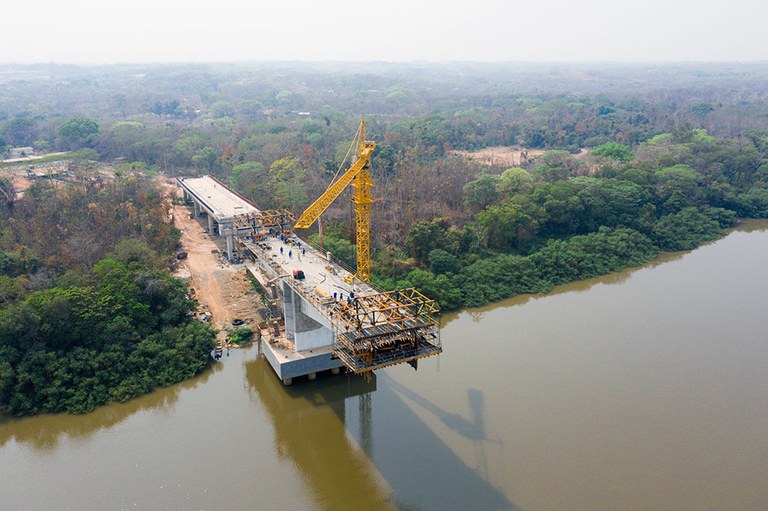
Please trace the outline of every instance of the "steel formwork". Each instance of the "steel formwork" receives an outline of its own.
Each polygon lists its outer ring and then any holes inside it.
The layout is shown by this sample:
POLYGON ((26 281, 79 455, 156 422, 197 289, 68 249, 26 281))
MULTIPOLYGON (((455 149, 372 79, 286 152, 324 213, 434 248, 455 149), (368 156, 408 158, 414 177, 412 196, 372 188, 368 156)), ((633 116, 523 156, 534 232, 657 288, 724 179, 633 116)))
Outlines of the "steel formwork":
POLYGON ((405 362, 415 363, 418 359, 438 354, 442 351, 439 333, 439 310, 435 301, 428 298, 414 289, 410 288, 349 298, 346 302, 337 302, 330 313, 337 332, 335 336, 334 353, 351 372, 364 373, 380 368, 405 362))

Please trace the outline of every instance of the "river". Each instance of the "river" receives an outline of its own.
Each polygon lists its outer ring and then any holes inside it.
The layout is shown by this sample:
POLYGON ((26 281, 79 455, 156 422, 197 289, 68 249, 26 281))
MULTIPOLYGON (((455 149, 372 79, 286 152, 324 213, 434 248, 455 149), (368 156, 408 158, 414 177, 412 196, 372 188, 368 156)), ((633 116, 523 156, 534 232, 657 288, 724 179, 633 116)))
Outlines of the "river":
POLYGON ((668 255, 645 267, 560 287, 547 296, 523 297, 443 317, 443 356, 421 361, 417 372, 406 365, 379 371, 369 383, 360 377, 330 375, 284 388, 254 348, 232 351, 220 363, 197 379, 83 416, 51 415, 0 421, 0 510, 335 510, 358 509, 427 510, 768 510, 768 238, 768 222, 748 222, 727 237, 689 253, 668 255))

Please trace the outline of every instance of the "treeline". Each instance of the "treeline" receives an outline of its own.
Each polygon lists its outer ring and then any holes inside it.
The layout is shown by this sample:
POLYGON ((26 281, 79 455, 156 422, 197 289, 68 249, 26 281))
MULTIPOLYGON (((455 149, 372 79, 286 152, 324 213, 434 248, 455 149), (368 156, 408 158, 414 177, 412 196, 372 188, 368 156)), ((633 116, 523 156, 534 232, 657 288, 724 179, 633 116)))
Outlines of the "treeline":
POLYGON ((378 251, 374 271, 380 285, 388 288, 414 286, 440 301, 443 307, 477 306, 521 293, 543 292, 558 284, 599 275, 640 264, 656 256, 659 251, 687 250, 723 235, 724 229, 735 225, 738 217, 768 217, 768 174, 767 131, 752 131, 740 140, 715 139, 701 130, 682 129, 655 137, 638 147, 636 158, 628 147, 613 143, 596 148, 590 163, 562 153, 547 154, 527 170, 512 167, 499 174, 482 173, 464 187, 465 206, 475 212, 464 225, 441 219, 418 222, 411 227, 403 251, 378 251))
MULTIPOLYGON (((362 113, 366 115, 368 136, 378 144, 371 161, 378 200, 373 209, 374 273, 386 287, 420 281, 423 272, 441 286, 432 292, 447 307, 475 305, 502 297, 501 289, 542 290, 567 278, 557 274, 540 274, 525 286, 489 285, 493 293, 471 289, 488 264, 559 253, 581 252, 607 235, 610 240, 649 240, 654 250, 638 250, 646 258, 656 251, 691 248, 718 235, 738 217, 765 216, 765 166, 768 144, 768 67, 764 64, 646 66, 481 64, 430 65, 360 64, 274 64, 194 66, 120 66, 88 69, 36 67, 22 70, 38 80, 9 80, 0 85, 0 144, 62 149, 89 148, 119 168, 187 174, 212 173, 263 208, 288 208, 298 214, 328 185, 342 164, 362 113), (530 150, 518 167, 486 165, 455 153, 498 146, 530 150), (58 98, 57 109, 47 108, 50 96, 58 98), (572 236, 587 237, 570 247, 572 236)), ((323 214, 328 244, 346 262, 354 262, 352 223, 349 204, 343 196, 323 214)), ((601 269, 636 263, 640 255, 624 251, 604 262, 573 268, 566 280, 591 275, 601 269)), ((88 259, 91 265, 105 254, 96 250, 88 259)))
POLYGON ((166 271, 179 235, 166 216, 167 206, 159 189, 145 180, 117 179, 108 181, 88 180, 58 190, 46 182, 36 183, 23 197, 1 208, 4 220, 0 248, 0 407, 15 415, 65 411, 81 414, 109 401, 120 401, 190 378, 206 368, 215 332, 206 325, 190 319, 195 303, 187 297, 187 286, 166 271))
MULTIPOLYGON (((749 130, 762 129, 768 110, 768 68, 763 64, 649 66, 482 64, 265 64, 108 66, 89 68, 44 65, 5 69, 6 80, 0 86, 0 149, 29 145, 39 151, 90 148, 100 159, 126 168, 182 174, 213 173, 264 208, 303 210, 336 174, 363 113, 367 118, 370 137, 378 143, 372 161, 377 195, 384 201, 372 220, 381 246, 402 246, 409 225, 441 216, 461 225, 474 211, 463 203, 463 187, 477 175, 482 165, 454 155, 453 151, 502 146, 565 151, 566 155, 611 142, 634 148, 658 134, 689 126, 722 138, 737 139, 749 130)), ((330 208, 324 218, 328 224, 346 225, 350 216, 344 200, 330 208)), ((544 180, 560 179, 552 172, 544 180)))

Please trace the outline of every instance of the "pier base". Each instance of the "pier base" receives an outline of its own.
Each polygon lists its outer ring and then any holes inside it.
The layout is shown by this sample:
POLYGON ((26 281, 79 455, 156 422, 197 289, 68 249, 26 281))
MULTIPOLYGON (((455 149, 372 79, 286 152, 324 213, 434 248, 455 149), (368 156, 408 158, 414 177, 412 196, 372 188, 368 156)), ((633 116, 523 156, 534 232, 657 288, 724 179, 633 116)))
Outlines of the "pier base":
POLYGON ((330 370, 338 373, 342 364, 338 359, 334 358, 332 346, 325 347, 318 349, 297 352, 290 349, 279 347, 276 343, 262 342, 261 345, 263 354, 280 379, 287 385, 286 381, 306 375, 310 380, 314 380, 319 372, 330 370))

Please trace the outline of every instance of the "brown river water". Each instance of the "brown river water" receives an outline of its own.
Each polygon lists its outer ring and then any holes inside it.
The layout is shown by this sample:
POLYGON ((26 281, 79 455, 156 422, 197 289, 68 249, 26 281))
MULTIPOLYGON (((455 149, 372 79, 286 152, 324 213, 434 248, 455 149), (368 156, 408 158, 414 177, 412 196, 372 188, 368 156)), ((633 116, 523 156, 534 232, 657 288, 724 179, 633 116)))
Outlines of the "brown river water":
POLYGON ((20 419, 0 418, 0 510, 379 510, 768 510, 768 222, 748 222, 725 238, 689 253, 664 256, 649 266, 558 288, 548 296, 523 297, 443 317, 443 356, 422 361, 417 372, 405 365, 379 371, 371 382, 352 376, 327 376, 284 388, 255 348, 233 351, 202 377, 122 404, 110 405, 84 416, 51 415, 20 419))

